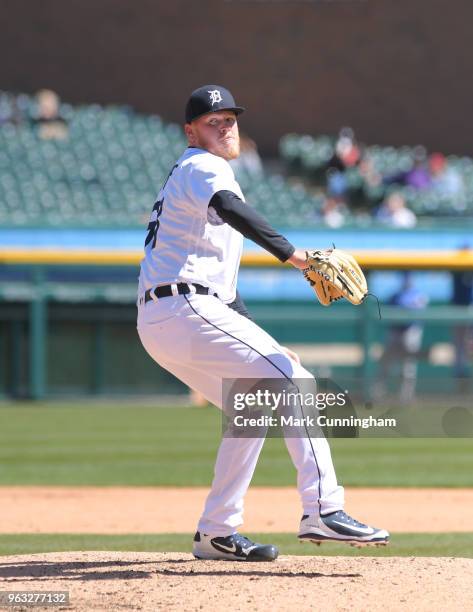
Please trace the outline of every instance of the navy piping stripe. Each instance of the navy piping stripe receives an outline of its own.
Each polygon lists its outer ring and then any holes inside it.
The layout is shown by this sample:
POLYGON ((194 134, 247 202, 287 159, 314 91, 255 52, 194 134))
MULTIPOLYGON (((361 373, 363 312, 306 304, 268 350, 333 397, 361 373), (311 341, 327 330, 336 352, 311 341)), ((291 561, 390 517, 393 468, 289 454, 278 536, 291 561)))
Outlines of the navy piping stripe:
MULTIPOLYGON (((194 313, 204 320, 208 324, 237 341, 240 342, 261 356, 283 375, 288 380, 297 388, 298 392, 300 391, 291 378, 265 355, 261 353, 256 349, 244 341, 234 336, 211 322, 198 312, 195 309, 189 301, 188 297, 184 294, 183 296, 194 313)), ((313 447, 312 440, 308 431, 305 417, 301 403, 300 408, 303 418, 304 426, 309 442, 316 466, 318 474, 318 491, 319 497, 317 501, 320 510, 321 505, 320 501, 321 495, 321 475, 317 460, 315 451, 313 447)))

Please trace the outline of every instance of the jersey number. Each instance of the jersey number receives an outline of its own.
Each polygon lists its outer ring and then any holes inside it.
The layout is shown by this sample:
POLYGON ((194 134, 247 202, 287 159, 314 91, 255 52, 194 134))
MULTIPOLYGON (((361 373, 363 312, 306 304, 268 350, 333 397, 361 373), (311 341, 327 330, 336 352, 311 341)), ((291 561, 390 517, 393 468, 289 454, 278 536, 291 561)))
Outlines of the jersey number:
MULTIPOLYGON (((157 234, 160 224, 159 218, 162 213, 163 207, 164 198, 160 199, 154 204, 150 222, 149 223, 147 229, 148 233, 145 242, 145 248, 151 241, 152 243, 151 248, 154 249, 156 245, 157 238, 157 234), (156 217, 153 215, 156 210, 156 217)), ((163 190, 166 184, 174 170, 179 164, 174 165, 166 179, 166 180, 161 190, 163 190)))
POLYGON ((151 248, 154 249, 156 245, 157 236, 157 232, 159 228, 160 223, 159 218, 162 212, 163 205, 164 199, 160 199, 154 204, 152 217, 150 218, 154 219, 154 213, 156 210, 156 216, 155 220, 150 221, 147 228, 148 232, 145 242, 145 248, 151 241, 152 243, 151 248))

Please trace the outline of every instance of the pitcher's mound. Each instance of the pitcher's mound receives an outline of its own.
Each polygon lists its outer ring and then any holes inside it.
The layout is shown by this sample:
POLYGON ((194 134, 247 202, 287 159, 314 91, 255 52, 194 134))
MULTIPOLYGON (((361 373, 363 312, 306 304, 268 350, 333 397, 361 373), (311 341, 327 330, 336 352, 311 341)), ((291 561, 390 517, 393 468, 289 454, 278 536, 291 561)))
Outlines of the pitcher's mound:
POLYGON ((231 610, 236 611, 281 610, 330 610, 437 611, 470 609, 473 598, 473 559, 441 558, 282 556, 274 563, 251 563, 196 560, 188 553, 69 552, 0 557, 0 591, 69 591, 70 604, 58 608, 77 611, 108 610, 231 610))

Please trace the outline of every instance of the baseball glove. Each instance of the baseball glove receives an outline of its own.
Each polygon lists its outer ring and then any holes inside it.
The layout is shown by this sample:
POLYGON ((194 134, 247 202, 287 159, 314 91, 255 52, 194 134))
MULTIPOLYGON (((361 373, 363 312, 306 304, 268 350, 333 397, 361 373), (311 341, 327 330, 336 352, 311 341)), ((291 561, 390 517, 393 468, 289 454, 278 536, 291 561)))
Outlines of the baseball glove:
POLYGON ((328 307, 335 301, 345 298, 355 305, 361 304, 368 292, 367 284, 364 274, 353 256, 340 249, 334 249, 306 251, 308 267, 302 272, 314 290, 321 304, 328 307))

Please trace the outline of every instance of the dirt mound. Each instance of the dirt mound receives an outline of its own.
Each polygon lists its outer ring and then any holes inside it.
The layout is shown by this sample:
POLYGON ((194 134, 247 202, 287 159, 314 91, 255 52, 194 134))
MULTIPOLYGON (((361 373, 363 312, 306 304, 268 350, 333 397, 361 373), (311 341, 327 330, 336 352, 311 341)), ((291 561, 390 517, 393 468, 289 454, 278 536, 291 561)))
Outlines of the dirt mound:
POLYGON ((237 611, 274 610, 347 610, 420 611, 467 610, 473 599, 473 559, 423 558, 313 557, 283 556, 273 563, 243 563, 216 561, 197 561, 189 554, 167 553, 73 552, 0 557, 0 591, 70 591, 70 605, 61 609, 89 612, 97 610, 215 610, 225 608, 237 611))

